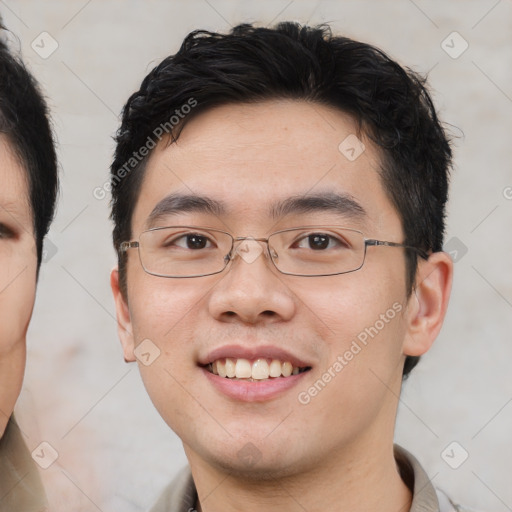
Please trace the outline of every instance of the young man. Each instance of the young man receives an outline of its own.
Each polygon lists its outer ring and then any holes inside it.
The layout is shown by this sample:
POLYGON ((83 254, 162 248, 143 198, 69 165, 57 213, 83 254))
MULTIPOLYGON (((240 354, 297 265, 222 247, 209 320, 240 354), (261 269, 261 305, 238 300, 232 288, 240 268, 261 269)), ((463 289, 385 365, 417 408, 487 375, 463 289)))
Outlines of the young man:
POLYGON ((199 31, 189 35, 176 55, 167 58, 149 74, 125 106, 112 169, 114 240, 120 263, 111 278, 125 360, 138 361, 145 386, 161 416, 181 438, 190 465, 165 492, 153 511, 347 510, 388 512, 453 510, 448 498, 436 492, 417 460, 392 442, 401 382, 437 337, 446 311, 452 279, 452 262, 442 249, 451 149, 421 78, 406 71, 373 46, 332 35, 328 30, 283 23, 272 29, 241 25, 225 35, 199 31))

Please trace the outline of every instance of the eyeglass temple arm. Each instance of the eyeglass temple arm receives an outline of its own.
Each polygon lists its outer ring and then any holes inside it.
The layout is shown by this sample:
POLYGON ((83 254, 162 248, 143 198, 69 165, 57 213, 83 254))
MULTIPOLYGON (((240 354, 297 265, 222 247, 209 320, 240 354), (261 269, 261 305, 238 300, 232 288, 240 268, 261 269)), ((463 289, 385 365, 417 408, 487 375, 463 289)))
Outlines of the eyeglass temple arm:
POLYGON ((427 260, 429 256, 425 251, 419 248, 403 244, 392 242, 378 240, 372 239, 365 239, 365 244, 368 246, 380 246, 399 247, 407 249, 412 250, 418 253, 422 258, 427 260))
POLYGON ((135 248, 139 247, 139 242, 137 241, 125 241, 127 242, 122 242, 119 247, 119 252, 125 252, 129 249, 131 248, 135 248))

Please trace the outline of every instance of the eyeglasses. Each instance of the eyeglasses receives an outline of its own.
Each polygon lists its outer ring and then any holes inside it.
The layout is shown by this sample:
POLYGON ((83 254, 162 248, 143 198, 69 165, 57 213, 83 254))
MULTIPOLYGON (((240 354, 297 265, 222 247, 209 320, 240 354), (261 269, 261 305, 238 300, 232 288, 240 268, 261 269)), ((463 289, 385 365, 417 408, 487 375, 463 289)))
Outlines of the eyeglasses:
POLYGON ((141 264, 146 273, 156 276, 170 278, 188 278, 212 275, 222 272, 237 255, 250 264, 263 252, 261 242, 266 243, 268 256, 278 271, 288 275, 311 277, 329 276, 353 272, 358 270, 363 266, 368 246, 398 247, 414 251, 427 260, 429 254, 418 248, 398 243, 365 238, 361 231, 337 226, 310 226, 287 229, 273 233, 266 238, 234 237, 229 233, 215 229, 192 226, 172 226, 153 228, 142 232, 138 241, 127 241, 120 244, 119 252, 124 253, 133 247, 138 249, 141 264))

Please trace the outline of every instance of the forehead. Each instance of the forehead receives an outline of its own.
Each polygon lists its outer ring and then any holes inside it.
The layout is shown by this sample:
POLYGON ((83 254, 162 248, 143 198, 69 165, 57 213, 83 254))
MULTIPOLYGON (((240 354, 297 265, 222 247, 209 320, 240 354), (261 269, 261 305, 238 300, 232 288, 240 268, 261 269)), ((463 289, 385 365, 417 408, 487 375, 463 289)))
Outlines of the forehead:
POLYGON ((31 218, 31 210, 28 195, 28 185, 26 172, 5 136, 0 135, 0 182, 2 185, 0 188, 0 213, 11 214, 18 220, 23 222, 28 221, 30 224, 31 218))
POLYGON ((337 194, 360 205, 370 224, 378 223, 385 217, 396 215, 382 187, 379 175, 380 157, 370 142, 357 135, 356 125, 351 117, 336 109, 313 103, 295 100, 275 100, 250 104, 231 104, 214 108, 196 116, 186 124, 177 142, 171 145, 160 143, 149 158, 141 190, 132 221, 134 231, 141 230, 157 205, 173 194, 208 197, 222 204, 224 208, 221 214, 235 221, 243 218, 245 224, 256 223, 266 217, 269 221, 275 221, 276 208, 287 198, 337 194))

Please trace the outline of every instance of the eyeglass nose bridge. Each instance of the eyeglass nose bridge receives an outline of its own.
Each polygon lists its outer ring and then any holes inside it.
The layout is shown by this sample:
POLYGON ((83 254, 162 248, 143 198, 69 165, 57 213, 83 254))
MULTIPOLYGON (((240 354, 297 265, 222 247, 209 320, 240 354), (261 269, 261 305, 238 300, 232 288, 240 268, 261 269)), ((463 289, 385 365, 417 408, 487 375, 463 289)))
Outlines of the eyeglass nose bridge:
POLYGON ((249 236, 245 237, 234 237, 232 246, 230 252, 223 258, 226 265, 231 261, 235 259, 237 255, 247 263, 251 263, 254 261, 263 253, 267 259, 269 257, 274 264, 278 257, 278 255, 273 247, 269 243, 269 238, 259 238, 249 236), (266 252, 261 246, 261 242, 266 243, 266 252), (247 241, 245 245, 241 243, 247 241), (251 244, 248 242, 254 242, 251 244))

